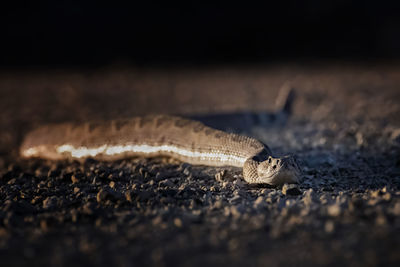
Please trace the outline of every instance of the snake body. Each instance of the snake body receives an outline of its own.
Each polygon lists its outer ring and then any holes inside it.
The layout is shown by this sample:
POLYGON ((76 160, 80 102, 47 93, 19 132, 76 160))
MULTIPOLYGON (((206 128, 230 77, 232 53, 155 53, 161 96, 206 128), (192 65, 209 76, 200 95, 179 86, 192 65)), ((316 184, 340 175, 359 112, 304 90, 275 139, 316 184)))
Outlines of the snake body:
POLYGON ((275 185, 287 182, 298 182, 299 168, 293 157, 289 156, 277 158, 273 157, 271 151, 268 146, 257 140, 252 138, 222 131, 211 128, 200 122, 173 116, 161 115, 147 116, 101 122, 91 122, 80 124, 67 123, 43 126, 27 134, 21 146, 20 153, 22 157, 27 158, 37 157, 54 160, 94 158, 108 161, 137 156, 149 157, 160 156, 169 156, 190 164, 214 166, 233 166, 243 168, 243 177, 249 183, 265 183, 275 185))

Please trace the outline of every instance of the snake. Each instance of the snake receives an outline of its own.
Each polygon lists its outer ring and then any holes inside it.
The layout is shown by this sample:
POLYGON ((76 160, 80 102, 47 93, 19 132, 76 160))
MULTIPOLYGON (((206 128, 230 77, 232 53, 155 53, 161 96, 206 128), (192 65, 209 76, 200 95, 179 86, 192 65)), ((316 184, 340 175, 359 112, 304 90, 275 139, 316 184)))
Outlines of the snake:
POLYGON ((80 160, 88 158, 104 161, 111 161, 134 157, 156 157, 160 156, 170 157, 194 165, 219 166, 230 166, 243 168, 243 179, 250 184, 259 184, 280 185, 286 183, 299 183, 300 168, 293 154, 275 158, 267 145, 253 138, 247 136, 226 132, 209 127, 198 121, 192 120, 177 116, 165 115, 149 115, 136 117, 106 121, 98 121, 79 123, 62 123, 45 125, 35 129, 26 135, 20 147, 20 154, 23 159, 39 158, 51 160, 80 160))

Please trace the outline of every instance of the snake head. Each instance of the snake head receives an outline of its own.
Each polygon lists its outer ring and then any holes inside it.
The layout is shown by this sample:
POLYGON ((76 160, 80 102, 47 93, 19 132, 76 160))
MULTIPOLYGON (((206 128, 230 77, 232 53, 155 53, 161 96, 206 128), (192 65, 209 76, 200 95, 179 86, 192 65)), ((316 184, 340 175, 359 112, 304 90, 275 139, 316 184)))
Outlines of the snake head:
POLYGON ((257 171, 260 182, 269 184, 274 185, 278 185, 286 183, 298 183, 301 171, 297 162, 294 156, 287 156, 279 157, 275 158, 271 156, 267 157, 269 158, 258 165, 257 171))

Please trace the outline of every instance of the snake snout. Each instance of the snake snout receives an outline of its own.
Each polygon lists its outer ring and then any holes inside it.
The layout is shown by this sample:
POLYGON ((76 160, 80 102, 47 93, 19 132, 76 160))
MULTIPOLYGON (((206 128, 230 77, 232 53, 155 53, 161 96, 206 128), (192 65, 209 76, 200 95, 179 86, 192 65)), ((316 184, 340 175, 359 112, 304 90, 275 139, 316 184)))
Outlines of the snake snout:
POLYGON ((271 156, 269 156, 268 160, 269 168, 273 170, 271 171, 276 171, 281 169, 282 168, 288 168, 291 164, 292 161, 291 160, 288 156, 283 157, 275 158, 271 156))
POLYGON ((290 156, 276 157, 270 156, 264 161, 259 164, 257 170, 259 176, 262 183, 267 183, 273 185, 277 185, 285 183, 295 183, 299 182, 298 175, 299 177, 298 168, 294 158, 290 156))

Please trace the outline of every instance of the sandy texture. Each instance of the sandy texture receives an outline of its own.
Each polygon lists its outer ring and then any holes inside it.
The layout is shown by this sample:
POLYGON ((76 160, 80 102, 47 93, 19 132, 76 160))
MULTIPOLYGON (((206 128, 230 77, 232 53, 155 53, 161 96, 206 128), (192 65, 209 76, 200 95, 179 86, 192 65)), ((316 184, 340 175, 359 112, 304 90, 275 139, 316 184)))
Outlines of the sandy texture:
POLYGON ((400 70, 397 66, 362 67, 340 66, 305 67, 299 66, 272 66, 263 68, 221 68, 197 70, 155 70, 115 69, 91 71, 44 71, 33 73, 0 73, 0 248, 1 265, 24 265, 35 266, 108 265, 201 266, 205 264, 220 264, 264 266, 337 264, 350 263, 354 266, 397 265, 400 261, 400 88, 400 70), (17 157, 18 147, 25 133, 42 123, 116 118, 153 113, 186 114, 261 111, 272 109, 279 89, 289 83, 296 89, 297 97, 294 106, 294 114, 285 126, 275 125, 267 128, 255 125, 244 132, 266 142, 276 154, 296 153, 303 167, 303 180, 300 185, 275 188, 250 186, 242 182, 238 169, 193 166, 166 159, 132 159, 106 163, 89 160, 83 163, 53 162, 36 160, 22 161, 17 157))

